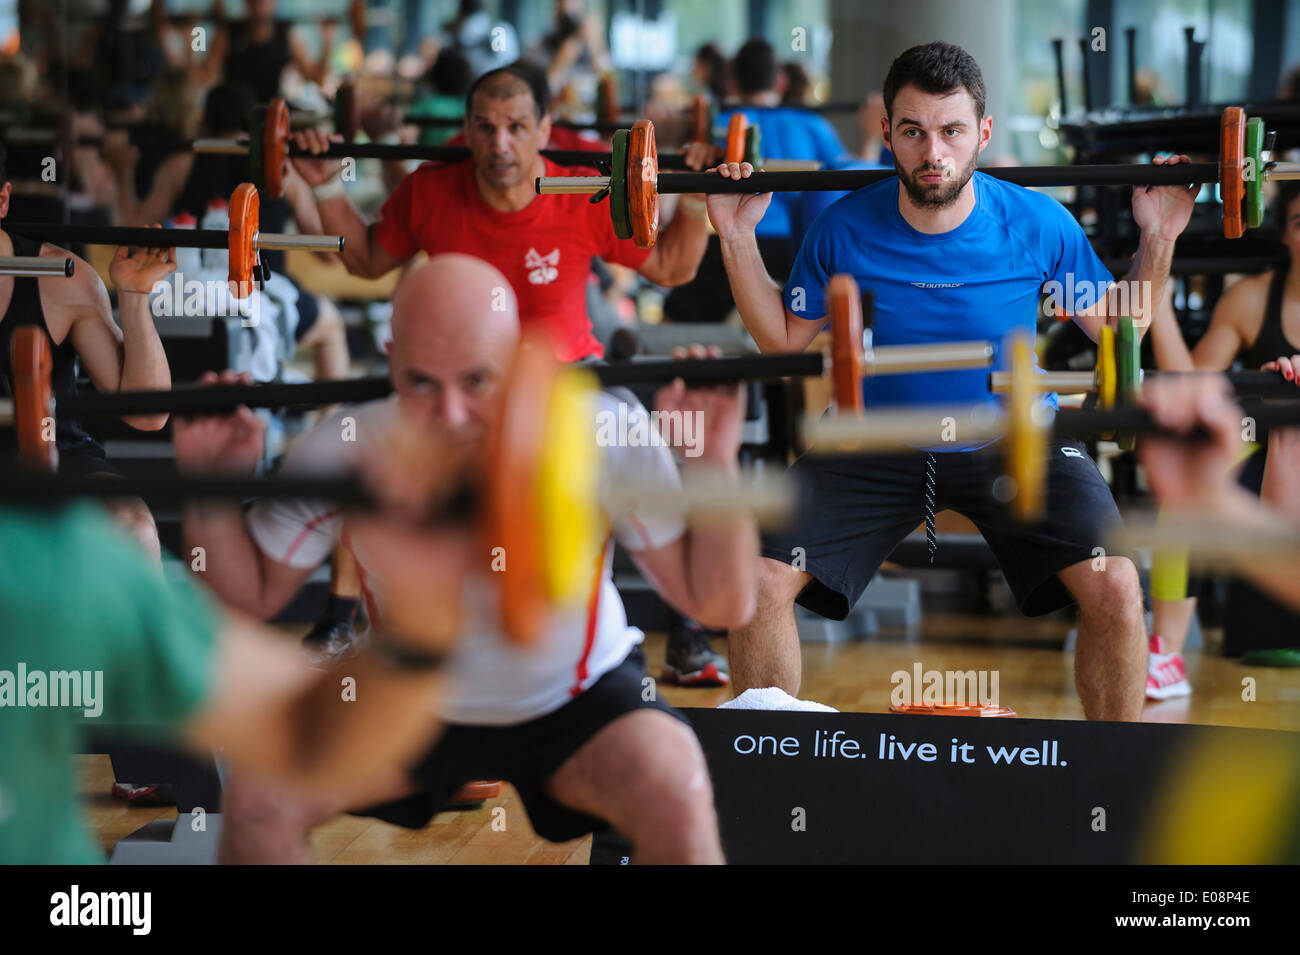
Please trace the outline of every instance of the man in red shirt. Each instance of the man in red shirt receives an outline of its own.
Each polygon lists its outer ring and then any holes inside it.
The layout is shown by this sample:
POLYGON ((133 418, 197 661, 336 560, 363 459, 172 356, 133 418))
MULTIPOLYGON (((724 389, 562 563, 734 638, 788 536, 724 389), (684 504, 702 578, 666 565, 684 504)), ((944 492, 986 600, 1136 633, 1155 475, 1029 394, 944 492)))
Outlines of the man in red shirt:
MULTIPOLYGON (((352 274, 379 277, 423 251, 429 254, 457 252, 485 259, 505 274, 518 298, 522 326, 542 327, 551 335, 558 357, 566 362, 604 355, 587 315, 585 290, 592 256, 635 269, 652 283, 670 287, 692 281, 707 244, 708 224, 702 196, 685 196, 651 252, 637 249, 632 241, 616 239, 607 207, 581 195, 537 197, 534 190, 535 177, 573 173, 538 154, 552 134, 546 94, 526 68, 514 65, 483 74, 469 92, 465 135, 473 158, 459 163, 423 165, 405 177, 386 202, 376 223, 367 223, 343 193, 338 160, 294 159, 294 166, 313 189, 325 233, 345 236, 344 264, 352 274)), ((299 147, 319 152, 329 146, 326 135, 310 129, 294 137, 299 147)), ((688 154, 703 169, 711 151, 704 146, 688 154)))

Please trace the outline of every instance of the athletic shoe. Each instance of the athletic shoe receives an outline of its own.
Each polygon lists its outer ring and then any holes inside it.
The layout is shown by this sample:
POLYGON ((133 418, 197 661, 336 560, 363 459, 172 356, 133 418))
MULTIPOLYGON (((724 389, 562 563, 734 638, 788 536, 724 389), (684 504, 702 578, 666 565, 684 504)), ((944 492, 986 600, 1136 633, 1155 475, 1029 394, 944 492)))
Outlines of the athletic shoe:
POLYGON ((664 668, 661 677, 664 682, 673 685, 707 687, 728 685, 729 673, 726 657, 714 651, 709 641, 708 633, 694 620, 680 619, 669 629, 664 668))
POLYGON ((168 806, 176 804, 175 794, 171 784, 155 784, 139 785, 115 782, 112 787, 111 794, 114 798, 126 799, 128 805, 149 806, 168 806))
POLYGON ((1190 695, 1191 688, 1187 679, 1182 655, 1178 653, 1164 653, 1163 639, 1153 634, 1150 639, 1150 651, 1146 697, 1151 700, 1161 700, 1190 695))
POLYGON ((459 811, 476 809, 482 806, 486 800, 496 798, 501 794, 502 786, 501 781, 472 781, 464 784, 444 808, 444 811, 449 810, 459 811))

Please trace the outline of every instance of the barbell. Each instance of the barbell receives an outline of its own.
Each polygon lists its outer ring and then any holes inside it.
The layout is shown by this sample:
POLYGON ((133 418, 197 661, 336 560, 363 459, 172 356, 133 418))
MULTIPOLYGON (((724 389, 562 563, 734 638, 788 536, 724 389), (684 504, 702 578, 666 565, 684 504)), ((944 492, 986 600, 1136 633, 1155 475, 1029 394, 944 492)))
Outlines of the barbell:
MULTIPOLYGON (((683 360, 653 358, 606 365, 582 366, 603 387, 666 383, 678 378, 693 386, 752 380, 767 381, 789 378, 829 376, 840 409, 862 408, 862 386, 864 377, 989 367, 995 354, 991 343, 978 341, 864 348, 862 305, 857 287, 848 277, 837 277, 827 287, 827 312, 831 330, 831 347, 824 351, 777 353, 683 360)), ((227 413, 238 407, 277 409, 307 409, 326 405, 359 403, 383 398, 392 393, 391 381, 386 375, 361 378, 294 384, 277 383, 210 387, 181 386, 170 390, 85 393, 60 396, 41 406, 70 420, 165 414, 189 415, 227 413)), ((0 400, 0 425, 18 418, 13 404, 0 400)))
POLYGON ((261 233, 259 227, 259 194, 253 183, 242 183, 234 189, 229 204, 230 225, 228 231, 168 228, 159 229, 34 222, 4 222, 3 227, 6 231, 46 240, 148 248, 180 248, 225 249, 229 255, 228 277, 237 298, 245 298, 251 293, 253 278, 261 276, 262 268, 258 255, 259 250, 297 249, 327 252, 342 252, 344 245, 344 237, 261 233))
MULTIPOLYGON (((1003 391, 1007 398, 1005 408, 985 403, 961 406, 929 405, 879 411, 837 408, 836 414, 807 420, 803 428, 808 454, 836 455, 904 452, 958 443, 1003 442, 1005 481, 994 489, 999 499, 1008 502, 1021 520, 1035 520, 1043 511, 1048 460, 1047 445, 1050 436, 1085 437, 1101 434, 1165 433, 1146 409, 1135 405, 1057 412, 1039 400, 1041 393, 1030 334, 1022 330, 1011 333, 1004 344, 1010 366, 1003 391)), ((1300 400, 1252 409, 1252 416, 1260 428, 1300 425, 1300 400)))
MULTIPOLYGON (((1300 179, 1300 163, 1265 162, 1263 155, 1265 132, 1260 118, 1247 119, 1241 107, 1227 107, 1221 119, 1220 160, 1216 163, 1183 163, 1171 165, 1115 164, 1031 167, 993 167, 981 171, 990 176, 1025 186, 1156 186, 1214 182, 1220 185, 1225 237, 1238 239, 1247 227, 1256 228, 1263 220, 1262 184, 1267 179, 1284 180, 1300 179)), ((614 162, 610 176, 539 177, 534 185, 538 194, 603 194, 608 188, 611 200, 611 216, 616 225, 626 219, 639 247, 651 248, 657 235, 659 195, 676 193, 745 194, 791 191, 850 191, 896 176, 893 169, 784 172, 757 172, 744 179, 725 178, 715 173, 682 173, 660 179, 652 123, 642 119, 629 131, 626 164, 614 162), (621 208, 615 199, 626 195, 621 208)))
MULTIPOLYGON (((738 484, 717 479, 684 480, 681 489, 634 482, 602 487, 593 403, 597 381, 585 368, 558 365, 547 342, 534 340, 521 345, 508 374, 489 433, 483 469, 439 508, 440 519, 476 520, 490 549, 502 548, 506 563, 500 574, 502 627, 512 640, 527 644, 539 638, 553 607, 574 605, 589 588, 606 531, 599 507, 673 507, 693 519, 746 512, 767 523, 788 517, 798 498, 788 477, 749 478, 738 484)), ((16 330, 10 347, 15 381, 15 421, 20 459, 30 468, 0 472, 0 500, 18 503, 54 503, 87 496, 103 498, 142 497, 153 500, 295 498, 330 500, 353 509, 375 506, 372 493, 356 479, 189 477, 141 478, 65 478, 50 474, 57 466, 53 427, 49 340, 38 328, 25 326, 16 330)), ((218 387, 186 391, 192 400, 204 389, 215 393, 213 401, 177 401, 191 411, 224 409, 249 388, 218 387)), ((323 393, 318 385, 312 391, 280 392, 275 403, 294 404, 323 393)), ((327 397, 334 402, 349 393, 343 387, 327 397)), ((282 385, 278 389, 311 387, 282 385)))
MULTIPOLYGON (((290 143, 290 114, 286 102, 277 98, 266 105, 254 107, 248 141, 229 139, 196 139, 189 146, 197 154, 246 155, 249 159, 253 183, 270 198, 283 196, 286 165, 289 158, 327 159, 364 158, 398 161, 412 160, 456 162, 469 158, 472 154, 467 147, 408 144, 333 142, 321 154, 303 150, 290 143)), ((613 151, 542 149, 541 155, 561 165, 591 167, 620 162, 618 140, 621 130, 616 134, 613 151)), ((799 160, 770 160, 769 168, 791 171, 813 171, 820 167, 819 162, 799 160)), ((687 169, 685 154, 678 153, 662 156, 664 169, 687 169)), ((742 141, 738 148, 743 151, 727 155, 746 155, 758 160, 758 153, 744 153, 747 143, 742 141)), ((758 149, 755 135, 752 149, 758 149)))

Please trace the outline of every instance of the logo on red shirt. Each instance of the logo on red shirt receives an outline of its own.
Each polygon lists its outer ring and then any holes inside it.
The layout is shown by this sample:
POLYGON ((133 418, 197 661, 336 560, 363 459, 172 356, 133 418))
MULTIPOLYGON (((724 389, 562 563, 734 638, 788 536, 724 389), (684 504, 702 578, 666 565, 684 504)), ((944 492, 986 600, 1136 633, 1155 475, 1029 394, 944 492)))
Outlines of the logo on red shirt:
POLYGON ((542 256, 534 248, 529 248, 526 255, 525 266, 529 271, 528 277, 530 284, 541 285, 550 284, 558 278, 558 264, 561 251, 557 248, 547 255, 542 256))

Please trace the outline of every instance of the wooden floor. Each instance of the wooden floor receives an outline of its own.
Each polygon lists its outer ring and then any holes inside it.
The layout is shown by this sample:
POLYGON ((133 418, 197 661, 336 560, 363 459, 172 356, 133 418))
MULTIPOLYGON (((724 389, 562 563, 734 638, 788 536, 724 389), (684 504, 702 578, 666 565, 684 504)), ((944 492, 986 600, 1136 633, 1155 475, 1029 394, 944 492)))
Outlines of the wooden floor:
MULTIPOLYGON (((883 712, 889 708, 892 673, 921 664, 923 670, 997 670, 1001 702, 1025 718, 1082 719, 1083 714, 1073 687, 1072 657, 1061 650, 1069 623, 1063 620, 927 612, 920 636, 886 630, 868 640, 829 645, 803 645, 804 696, 846 711, 883 712)), ((477 810, 440 814, 424 830, 414 832, 367 819, 342 816, 316 829, 313 839, 315 858, 320 864, 587 864, 591 838, 553 846, 533 834, 514 789, 509 789, 477 810), (499 831, 502 814, 492 811, 504 806, 505 831, 499 831)), ((1152 721, 1198 723, 1300 731, 1300 670, 1249 668, 1217 655, 1217 633, 1209 631, 1207 650, 1187 655, 1192 697, 1148 706, 1143 718, 1152 721), (1255 701, 1242 702, 1242 679, 1255 678, 1255 701)), ((107 756, 81 756, 84 798, 94 830, 107 853, 118 840, 153 819, 175 818, 175 809, 128 808, 108 795, 112 781, 107 756)), ((664 697, 676 706, 713 707, 731 697, 727 689, 686 689, 663 687, 664 697)), ((663 662, 664 635, 651 633, 645 646, 652 674, 657 675, 663 662)))

